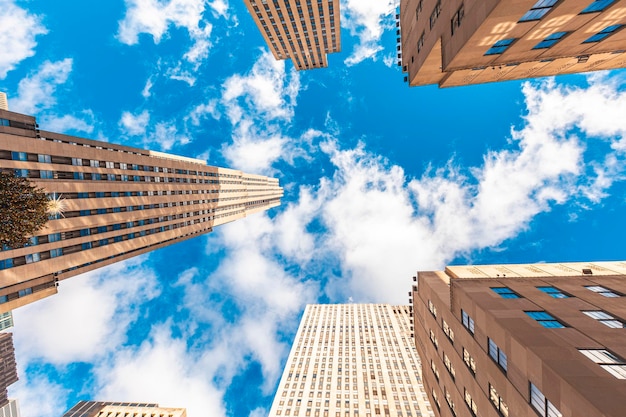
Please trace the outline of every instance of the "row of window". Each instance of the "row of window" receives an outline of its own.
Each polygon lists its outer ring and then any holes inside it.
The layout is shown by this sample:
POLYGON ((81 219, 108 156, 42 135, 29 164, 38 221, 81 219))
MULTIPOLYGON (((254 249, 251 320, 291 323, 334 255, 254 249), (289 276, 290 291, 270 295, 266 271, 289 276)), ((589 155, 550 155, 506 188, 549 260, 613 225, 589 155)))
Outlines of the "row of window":
MULTIPOLYGON (((597 293, 605 297, 613 298, 622 296, 622 294, 614 290, 602 286, 594 285, 589 285, 584 287, 590 291, 597 293)), ((552 286, 537 286, 536 288, 554 298, 570 298, 571 295, 556 287, 552 286)), ((509 287, 490 287, 492 290, 503 298, 510 299, 523 298, 509 287)))

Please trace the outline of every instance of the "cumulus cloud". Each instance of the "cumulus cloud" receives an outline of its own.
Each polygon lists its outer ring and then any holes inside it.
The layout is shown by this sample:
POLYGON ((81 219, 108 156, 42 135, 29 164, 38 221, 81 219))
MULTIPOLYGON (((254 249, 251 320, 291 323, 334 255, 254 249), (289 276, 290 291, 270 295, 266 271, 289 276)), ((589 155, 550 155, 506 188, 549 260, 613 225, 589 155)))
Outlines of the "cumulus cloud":
POLYGON ((148 110, 145 110, 138 114, 134 114, 127 111, 123 112, 119 124, 125 134, 133 136, 137 136, 145 134, 150 120, 150 114, 148 110))
POLYGON ((384 49, 380 44, 381 37, 385 29, 393 26, 391 17, 395 10, 397 4, 396 0, 369 1, 355 0, 346 0, 342 2, 342 26, 348 29, 352 36, 356 36, 359 40, 357 44, 349 57, 344 60, 345 64, 349 66, 355 65, 367 59, 372 59, 376 60, 378 53, 384 49))
POLYGON ((95 117, 92 111, 86 110, 81 113, 82 118, 74 115, 68 114, 62 116, 50 115, 46 115, 42 117, 40 122, 41 126, 45 126, 45 129, 50 131, 62 133, 77 132, 82 132, 87 134, 91 134, 94 131, 95 117))
MULTIPOLYGON (((212 29, 212 25, 203 20, 206 4, 205 0, 170 0, 165 2, 156 0, 126 0, 127 11, 124 19, 119 22, 119 27, 117 36, 120 41, 128 45, 133 45, 139 43, 139 34, 143 33, 151 35, 155 43, 159 43, 171 26, 186 29, 194 43, 184 56, 187 61, 193 63, 198 63, 207 57, 211 46, 210 37, 212 29)), ((223 2, 214 2, 214 9, 219 11, 224 8, 223 2)))
POLYGON ((18 375, 20 379, 14 384, 9 387, 9 398, 18 398, 20 411, 21 415, 32 417, 49 417, 62 415, 67 409, 65 402, 66 402, 68 392, 62 385, 50 380, 50 377, 43 372, 34 372, 24 373, 22 367, 23 363, 18 360, 18 375))
POLYGON ((18 85, 18 94, 16 98, 11 99, 11 109, 14 111, 29 114, 35 114, 40 111, 52 108, 56 103, 56 98, 55 94, 58 87, 66 83, 72 70, 73 61, 70 57, 63 60, 54 62, 50 61, 46 61, 40 66, 38 70, 20 81, 18 85))
POLYGON ((136 114, 127 111, 123 112, 119 124, 119 126, 123 134, 129 136, 139 137, 143 144, 152 148, 157 147, 161 150, 166 151, 171 149, 176 145, 185 145, 191 142, 187 135, 179 133, 177 126, 175 121, 162 121, 152 125, 150 123, 151 116, 149 110, 144 110, 140 113, 136 114))
POLYGON ((34 50, 37 44, 36 39, 38 35, 46 34, 47 30, 41 22, 40 17, 30 14, 25 10, 16 5, 13 0, 0 0, 0 9, 3 11, 0 15, 0 45, 3 45, 0 51, 0 79, 4 79, 9 71, 13 70, 21 61, 36 54, 34 50))
POLYGON ((269 52, 265 52, 258 59, 249 73, 244 75, 236 74, 230 77, 224 82, 222 95, 220 103, 233 128, 232 143, 224 146, 222 152, 232 165, 249 172, 271 172, 271 165, 277 160, 292 153, 288 145, 291 140, 282 133, 293 117, 300 85, 299 75, 293 69, 287 74, 284 61, 276 61, 269 52))

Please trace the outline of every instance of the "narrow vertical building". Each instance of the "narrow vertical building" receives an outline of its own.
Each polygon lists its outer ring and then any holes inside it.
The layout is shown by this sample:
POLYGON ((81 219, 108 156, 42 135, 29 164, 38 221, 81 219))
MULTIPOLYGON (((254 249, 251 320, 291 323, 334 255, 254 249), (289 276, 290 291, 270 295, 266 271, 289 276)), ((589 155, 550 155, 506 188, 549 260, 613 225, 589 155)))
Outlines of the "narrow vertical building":
POLYGON ((151 417, 186 417, 186 410, 183 408, 169 408, 161 407, 157 404, 141 403, 117 402, 85 401, 80 401, 63 415, 63 417, 128 417, 132 416, 151 417))
POLYGON ((445 87, 593 71, 626 67, 626 21, 624 0, 400 0, 401 64, 411 86, 434 84, 445 87))
POLYGON ((243 0, 247 7, 274 57, 278 60, 291 59, 296 69, 300 70, 327 67, 327 53, 340 52, 340 19, 339 0, 243 0))
POLYGON ((18 381, 16 360, 15 357, 15 352, 12 333, 0 333, 0 407, 3 407, 9 403, 7 388, 12 384, 18 381))
POLYGON ((411 336, 410 324, 411 314, 408 306, 395 306, 383 304, 341 304, 337 305, 307 305, 271 408, 269 416, 309 416, 316 417, 373 416, 412 417, 433 415, 422 386, 419 361, 411 336))
POLYGON ((626 261, 581 263, 466 266, 453 266, 437 272, 419 272, 412 294, 415 329, 415 342, 422 361, 422 376, 437 417, 580 417, 624 417, 626 410, 626 320, 626 261))
POLYGON ((34 117, 0 110, 0 170, 28 179, 43 190, 62 207, 62 212, 52 215, 45 228, 36 233, 25 247, 0 248, 0 313, 6 312, 57 292, 58 281, 209 232, 215 227, 279 205, 283 192, 277 179, 245 173, 237 170, 208 166, 204 161, 39 130, 34 117))
POLYGON ((9 110, 8 106, 8 102, 6 93, 0 91, 0 110, 9 110))

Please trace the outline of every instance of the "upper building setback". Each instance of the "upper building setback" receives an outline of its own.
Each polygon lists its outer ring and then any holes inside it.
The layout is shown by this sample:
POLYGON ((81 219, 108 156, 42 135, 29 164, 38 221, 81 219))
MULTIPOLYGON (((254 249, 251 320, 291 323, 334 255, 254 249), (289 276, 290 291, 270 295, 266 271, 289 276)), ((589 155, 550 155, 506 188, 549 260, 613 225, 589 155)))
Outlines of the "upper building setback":
POLYGON ((308 305, 305 310, 271 408, 269 416, 350 417, 358 416, 423 417, 434 416, 421 382, 419 360, 411 336, 410 325, 411 315, 409 306, 394 306, 386 304, 339 304, 335 305, 308 305))
POLYGON ((44 228, 31 238, 28 246, 16 248, 0 247, 0 312, 5 312, 55 293, 58 281, 211 231, 215 227, 279 205, 283 190, 276 179, 231 169, 208 166, 205 161, 54 133, 39 130, 34 117, 0 110, 0 170, 28 178, 64 207, 63 212, 52 217, 44 228))
POLYGON ((340 19, 339 0, 243 0, 247 7, 272 53, 277 60, 291 59, 297 70, 328 67, 326 53, 340 52, 340 19))
POLYGON ((400 6, 401 48, 402 52, 400 64, 408 75, 408 81, 411 86, 434 84, 445 87, 593 71, 626 67, 626 23, 626 0, 402 0, 400 6))
POLYGON ((624 417, 626 408, 626 283, 626 262, 574 263, 513 265, 457 266, 434 272, 419 272, 412 293, 416 346, 421 359, 423 380, 437 417, 612 417, 624 417))
POLYGON ((144 417, 186 417, 186 410, 183 408, 169 408, 161 407, 157 404, 119 402, 81 401, 80 401, 63 415, 63 417, 144 417))

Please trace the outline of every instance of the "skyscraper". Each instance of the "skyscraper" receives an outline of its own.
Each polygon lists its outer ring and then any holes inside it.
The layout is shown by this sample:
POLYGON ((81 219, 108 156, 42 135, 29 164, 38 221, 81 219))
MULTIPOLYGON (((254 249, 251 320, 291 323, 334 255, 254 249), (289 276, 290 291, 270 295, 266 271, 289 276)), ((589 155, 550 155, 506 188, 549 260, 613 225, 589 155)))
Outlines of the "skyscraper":
POLYGON ((0 110, 8 110, 8 102, 6 93, 0 91, 0 110))
POLYGON ((64 206, 64 213, 49 221, 46 227, 37 233, 26 247, 0 250, 0 312, 5 312, 55 293, 58 281, 205 233, 211 232, 214 227, 278 205, 283 192, 276 179, 230 169, 208 166, 204 161, 75 137, 39 130, 34 117, 0 110, 0 169, 31 180, 64 206))
POLYGON ((63 417, 128 417, 132 416, 151 417, 186 417, 186 410, 183 408, 167 408, 161 407, 157 404, 138 403, 105 402, 95 401, 80 401, 63 415, 63 417))
POLYGON ((419 272, 412 292, 416 346, 422 361, 423 380, 438 417, 540 416, 545 417, 623 417, 626 409, 626 335, 624 327, 626 320, 626 262, 577 263, 514 265, 454 266, 438 272, 419 272))
POLYGON ((626 31, 620 30, 626 27, 626 16, 623 12, 623 2, 614 0, 464 0, 400 0, 401 63, 411 86, 434 84, 444 87, 583 72, 626 67, 626 31))
POLYGON ((16 399, 10 399, 8 403, 4 406, 0 408, 0 417, 20 417, 20 413, 18 400, 16 399))
POLYGON ((0 407, 6 406, 9 402, 8 397, 7 388, 18 380, 14 346, 13 343, 13 335, 10 333, 0 333, 0 407))
POLYGON ((380 304, 342 304, 336 305, 308 305, 305 310, 274 400, 269 416, 295 416, 334 417, 355 416, 370 417, 378 415, 412 417, 433 415, 421 382, 419 361, 411 336, 409 307, 380 304))
POLYGON ((339 52, 341 48, 340 35, 340 21, 339 0, 244 0, 245 3, 274 57, 279 60, 291 58, 297 70, 327 67, 327 53, 339 52))

